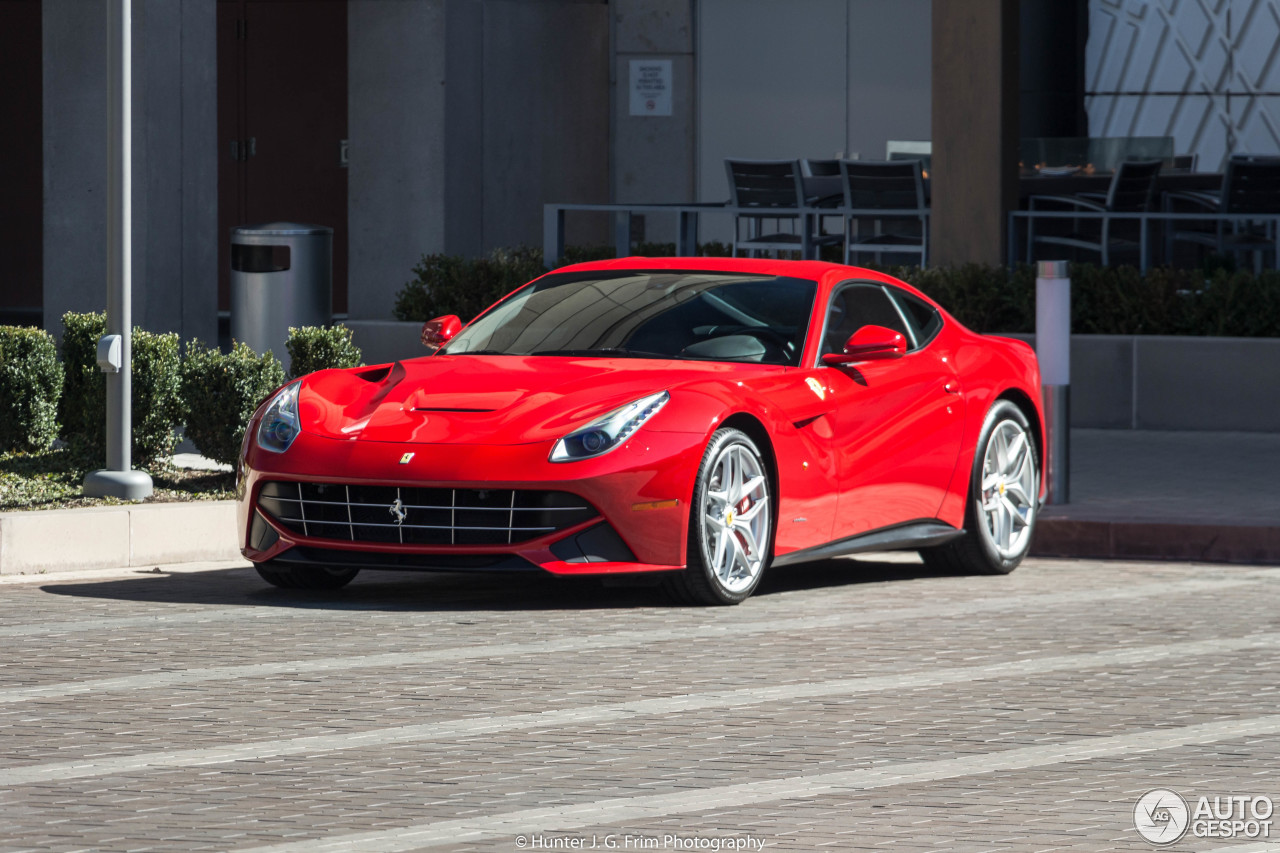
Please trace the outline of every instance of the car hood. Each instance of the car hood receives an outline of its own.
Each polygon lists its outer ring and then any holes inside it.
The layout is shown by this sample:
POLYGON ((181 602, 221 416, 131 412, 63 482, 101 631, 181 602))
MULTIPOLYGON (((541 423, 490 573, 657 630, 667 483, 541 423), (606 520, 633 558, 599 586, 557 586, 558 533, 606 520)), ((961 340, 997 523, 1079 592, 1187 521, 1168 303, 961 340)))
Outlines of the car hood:
MULTIPOLYGON (((686 385, 780 371, 777 366, 625 358, 441 355, 367 368, 322 371, 304 378, 299 400, 299 412, 302 430, 335 439, 411 443, 504 445, 552 440, 620 406, 645 395, 686 385)), ((675 412, 667 412, 652 428, 682 429, 675 412)))

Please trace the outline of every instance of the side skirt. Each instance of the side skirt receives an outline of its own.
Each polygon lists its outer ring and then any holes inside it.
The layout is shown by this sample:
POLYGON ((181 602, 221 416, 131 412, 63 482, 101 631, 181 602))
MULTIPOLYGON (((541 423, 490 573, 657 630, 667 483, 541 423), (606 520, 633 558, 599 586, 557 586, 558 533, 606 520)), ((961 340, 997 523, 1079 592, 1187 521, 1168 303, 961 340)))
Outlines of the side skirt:
POLYGON ((896 550, 914 550, 943 544, 964 535, 965 531, 936 520, 920 520, 871 531, 815 547, 776 556, 770 565, 777 567, 815 561, 866 552, 896 550))

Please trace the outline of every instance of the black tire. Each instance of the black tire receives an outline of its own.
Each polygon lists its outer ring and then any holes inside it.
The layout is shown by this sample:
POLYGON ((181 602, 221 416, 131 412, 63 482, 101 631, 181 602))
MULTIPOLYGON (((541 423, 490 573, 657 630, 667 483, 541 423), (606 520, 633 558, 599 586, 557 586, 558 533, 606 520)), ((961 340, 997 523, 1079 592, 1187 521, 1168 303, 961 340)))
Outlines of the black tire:
POLYGON ((359 573, 359 569, 281 565, 270 563, 254 563, 255 569, 264 580, 277 587, 287 589, 301 589, 324 590, 338 589, 348 584, 359 573))
POLYGON ((1039 456, 1029 423, 1020 409, 1009 400, 999 400, 989 411, 977 444, 970 480, 969 494, 966 507, 964 535, 944 545, 919 550, 925 565, 934 570, 954 574, 1007 574, 1016 569, 1029 551, 1038 514, 1038 497, 1041 472, 1039 456), (983 508, 984 494, 982 485, 988 448, 998 428, 1010 421, 1025 434, 1027 450, 1034 474, 1034 488, 1030 500, 1029 522, 1023 526, 1028 529, 1024 539, 1014 553, 1002 553, 989 529, 983 508))
MULTIPOLYGON (((723 428, 713 433, 700 463, 690 512, 687 568, 665 579, 665 589, 678 603, 710 606, 739 604, 755 591, 771 560, 775 528, 771 475, 764 457, 751 438, 737 429, 723 428), (748 484, 757 477, 763 477, 763 486, 744 492, 736 502, 725 504, 728 525, 732 528, 734 513, 748 500, 747 509, 738 513, 739 524, 752 525, 746 519, 746 514, 759 505, 754 518, 763 511, 767 516, 757 527, 762 536, 755 536, 755 550, 751 551, 744 534, 725 532, 720 534, 726 543, 736 542, 743 559, 744 570, 739 578, 726 580, 718 574, 713 564, 717 556, 714 543, 709 540, 705 518, 709 502, 708 491, 719 475, 718 470, 727 453, 742 462, 745 454, 751 461, 746 467, 752 474, 748 484), (758 568, 751 575, 749 567, 758 561, 758 568)), ((726 554, 731 575, 736 564, 731 554, 726 554)))

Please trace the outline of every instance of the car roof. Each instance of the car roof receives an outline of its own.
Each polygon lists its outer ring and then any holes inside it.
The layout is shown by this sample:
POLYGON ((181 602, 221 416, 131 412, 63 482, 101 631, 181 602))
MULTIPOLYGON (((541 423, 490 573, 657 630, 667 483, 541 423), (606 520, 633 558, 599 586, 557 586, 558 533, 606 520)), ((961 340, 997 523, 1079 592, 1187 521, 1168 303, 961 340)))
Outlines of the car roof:
POLYGON ((877 281, 895 285, 937 307, 937 303, 911 285, 885 273, 865 268, 820 261, 796 261, 767 258, 707 257, 672 257, 658 258, 633 256, 629 257, 580 263, 554 269, 552 273, 629 270, 645 271, 666 270, 723 272, 794 277, 816 281, 826 289, 850 279, 877 281))

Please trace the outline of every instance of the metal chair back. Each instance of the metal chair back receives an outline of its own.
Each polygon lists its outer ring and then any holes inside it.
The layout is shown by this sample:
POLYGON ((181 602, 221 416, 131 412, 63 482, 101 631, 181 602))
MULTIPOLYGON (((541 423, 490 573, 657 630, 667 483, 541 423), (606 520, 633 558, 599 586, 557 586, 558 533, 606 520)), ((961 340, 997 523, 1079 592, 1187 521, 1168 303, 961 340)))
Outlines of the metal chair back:
POLYGON ((922 160, 872 161, 859 161, 841 160, 840 167, 843 182, 846 207, 868 209, 923 210, 925 206, 922 160))
POLYGON ((1228 161, 1224 176, 1220 209, 1223 213, 1249 213, 1272 214, 1280 212, 1280 158, 1261 158, 1239 159, 1233 158, 1228 161))
POLYGON ((766 161, 732 160, 726 159, 725 164, 730 188, 732 205, 742 207, 781 208, 795 208, 804 206, 803 182, 799 160, 776 160, 766 161))
POLYGON ((807 158, 803 160, 803 164, 806 174, 811 177, 840 177, 839 159, 819 159, 807 158))
POLYGON ((845 259, 848 264, 853 254, 874 253, 878 263, 884 254, 919 254, 921 266, 928 265, 928 228, 923 177, 923 161, 916 159, 886 161, 840 160, 845 207, 854 210, 883 210, 885 215, 868 213, 850 214, 846 231, 845 259))
POLYGON ((1162 164, 1161 160, 1139 161, 1123 161, 1117 168, 1107 194, 1106 207, 1109 211, 1120 212, 1143 212, 1152 210, 1156 194, 1156 183, 1162 164))

